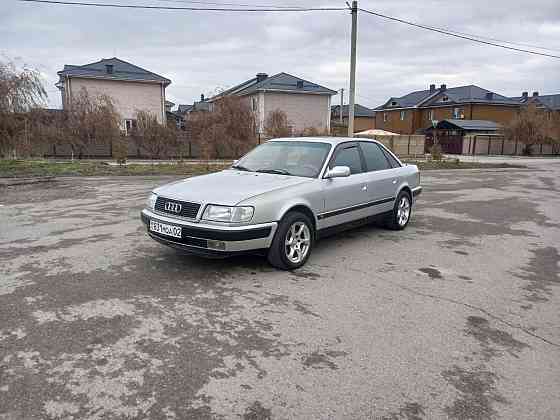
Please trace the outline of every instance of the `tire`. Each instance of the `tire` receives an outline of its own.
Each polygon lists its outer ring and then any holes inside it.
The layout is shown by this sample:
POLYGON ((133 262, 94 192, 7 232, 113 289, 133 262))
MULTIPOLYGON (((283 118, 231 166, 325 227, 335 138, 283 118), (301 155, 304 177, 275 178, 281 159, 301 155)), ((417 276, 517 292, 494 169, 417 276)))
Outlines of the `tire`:
POLYGON ((386 222, 387 228, 394 230, 401 230, 405 229, 409 222, 412 215, 412 199, 410 194, 406 191, 401 191, 398 195, 393 209, 386 222))
POLYGON ((268 253, 268 260, 271 265, 282 270, 291 270, 296 269, 304 265, 309 257, 313 248, 315 239, 315 234, 312 221, 307 215, 296 211, 292 211, 285 215, 280 222, 268 253), (293 246, 289 244, 291 238, 293 246), (295 255, 299 252, 299 258, 295 255))

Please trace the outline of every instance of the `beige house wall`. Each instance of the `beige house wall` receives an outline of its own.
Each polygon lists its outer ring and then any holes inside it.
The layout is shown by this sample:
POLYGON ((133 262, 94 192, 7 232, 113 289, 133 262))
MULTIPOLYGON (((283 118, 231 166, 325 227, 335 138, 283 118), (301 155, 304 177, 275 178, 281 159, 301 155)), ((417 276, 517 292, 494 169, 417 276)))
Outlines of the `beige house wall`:
POLYGON ((313 127, 319 130, 324 131, 329 130, 330 126, 330 95, 276 93, 267 92, 259 94, 259 113, 257 121, 264 125, 265 120, 269 114, 279 108, 286 113, 289 124, 292 126, 294 133, 300 132, 307 128, 313 127))
POLYGON ((67 98, 70 102, 73 97, 79 96, 81 89, 85 88, 91 96, 108 95, 113 99, 117 111, 121 115, 122 119, 135 119, 138 110, 147 111, 157 116, 158 121, 163 124, 166 122, 165 113, 165 88, 160 83, 147 83, 127 81, 104 80, 72 77, 67 82, 67 91, 71 92, 71 96, 67 98))

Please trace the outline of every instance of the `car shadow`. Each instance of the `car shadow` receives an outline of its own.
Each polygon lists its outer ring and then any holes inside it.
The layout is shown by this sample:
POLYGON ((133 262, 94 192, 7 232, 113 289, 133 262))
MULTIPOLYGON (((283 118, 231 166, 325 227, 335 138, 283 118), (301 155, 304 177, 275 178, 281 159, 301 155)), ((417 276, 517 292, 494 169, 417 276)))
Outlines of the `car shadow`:
MULTIPOLYGON (((280 271, 270 266, 264 252, 240 255, 223 258, 209 258, 192 255, 179 251, 163 247, 159 258, 164 258, 165 260, 163 265, 172 268, 186 269, 187 268, 199 270, 205 272, 209 271, 230 272, 231 270, 238 269, 251 272, 275 272, 280 271)), ((330 248, 343 246, 346 241, 352 241, 371 237, 372 238, 398 240, 396 233, 385 228, 381 222, 371 222, 337 232, 333 232, 317 240, 311 256, 311 260, 314 254, 323 252, 330 248)))

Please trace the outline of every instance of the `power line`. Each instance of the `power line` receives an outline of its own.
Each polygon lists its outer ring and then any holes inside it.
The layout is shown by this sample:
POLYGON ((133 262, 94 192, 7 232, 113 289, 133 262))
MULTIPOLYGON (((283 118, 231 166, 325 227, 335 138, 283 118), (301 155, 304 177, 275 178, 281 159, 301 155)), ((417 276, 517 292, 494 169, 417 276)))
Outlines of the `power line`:
POLYGON ((325 11, 336 11, 347 10, 347 8, 322 7, 312 8, 256 8, 236 8, 214 7, 210 8, 202 7, 189 7, 159 6, 139 5, 113 4, 81 2, 75 2, 55 0, 17 0, 23 2, 27 2, 49 4, 83 6, 102 7, 119 8, 138 9, 161 10, 189 11, 242 12, 302 12, 325 11))
POLYGON ((480 35, 476 35, 468 33, 460 32, 449 29, 438 27, 430 26, 435 29, 445 30, 456 34, 468 36, 477 38, 484 39, 491 41, 499 42, 507 44, 539 49, 544 50, 560 52, 560 50, 544 47, 538 45, 522 43, 504 40, 480 35))
POLYGON ((192 4, 198 4, 216 6, 223 6, 244 7, 263 8, 286 9, 286 8, 290 9, 294 8, 303 9, 298 6, 284 6, 280 5, 260 4, 252 4, 234 3, 212 2, 201 1, 191 0, 155 0, 161 2, 173 3, 192 4))
POLYGON ((560 56, 524 49, 512 47, 478 39, 472 36, 468 36, 446 30, 412 22, 372 11, 360 8, 359 10, 365 13, 386 19, 431 31, 437 32, 442 34, 467 40, 487 45, 498 47, 515 51, 528 53, 530 54, 560 59, 560 56))
MULTIPOLYGON (((139 5, 108 3, 102 3, 58 0, 17 0, 23 2, 27 2, 60 5, 85 6, 117 8, 157 10, 184 11, 204 11, 227 12, 304 12, 327 11, 344 11, 349 9, 346 7, 298 7, 227 3, 209 2, 193 0, 157 0, 160 1, 169 1, 204 5, 202 4, 225 6, 241 6, 239 7, 216 7, 166 6, 139 5)), ((552 58, 560 59, 560 56, 551 54, 544 53, 522 48, 518 48, 500 44, 490 41, 495 41, 507 44, 527 46, 544 50, 557 51, 549 48, 527 44, 523 44, 460 32, 449 29, 435 27, 409 21, 358 7, 358 10, 365 13, 411 26, 478 43, 524 53, 552 58)))

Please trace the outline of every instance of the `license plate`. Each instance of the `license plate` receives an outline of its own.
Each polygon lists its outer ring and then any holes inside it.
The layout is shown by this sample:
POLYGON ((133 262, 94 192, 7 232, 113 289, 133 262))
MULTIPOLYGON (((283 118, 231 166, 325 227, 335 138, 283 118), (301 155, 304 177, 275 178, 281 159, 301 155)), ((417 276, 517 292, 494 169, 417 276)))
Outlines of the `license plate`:
POLYGON ((167 236, 178 238, 182 238, 182 228, 175 226, 162 223, 158 222, 159 221, 150 220, 149 230, 153 232, 161 234, 167 236))

